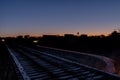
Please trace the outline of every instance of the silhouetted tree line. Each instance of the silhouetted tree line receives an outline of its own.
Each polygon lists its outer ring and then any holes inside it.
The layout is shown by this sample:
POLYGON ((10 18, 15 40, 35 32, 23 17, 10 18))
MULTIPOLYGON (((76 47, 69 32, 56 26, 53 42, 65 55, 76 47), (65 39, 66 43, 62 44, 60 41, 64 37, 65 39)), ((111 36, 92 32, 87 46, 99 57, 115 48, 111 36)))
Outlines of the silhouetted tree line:
POLYGON ((113 31, 110 35, 106 36, 103 35, 99 36, 88 36, 85 34, 83 34, 79 36, 74 35, 70 34, 65 34, 64 36, 50 35, 43 35, 43 37, 31 37, 28 35, 24 36, 20 35, 22 36, 18 36, 15 38, 10 38, 12 37, 5 38, 7 43, 12 44, 17 44, 32 45, 40 45, 54 47, 59 48, 72 50, 84 52, 88 52, 98 54, 105 55, 103 54, 108 53, 115 49, 119 49, 120 47, 120 33, 116 31, 113 31), (39 42, 34 43, 35 40, 39 42))

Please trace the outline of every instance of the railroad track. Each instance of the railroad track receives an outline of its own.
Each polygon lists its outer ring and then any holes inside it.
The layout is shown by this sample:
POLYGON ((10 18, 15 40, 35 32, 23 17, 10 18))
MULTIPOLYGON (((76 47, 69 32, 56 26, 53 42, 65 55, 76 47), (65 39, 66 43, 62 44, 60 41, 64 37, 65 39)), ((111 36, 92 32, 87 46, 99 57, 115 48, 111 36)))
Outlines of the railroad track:
POLYGON ((23 80, 120 80, 120 77, 116 75, 112 74, 104 73, 106 72, 99 71, 95 69, 84 65, 79 63, 79 62, 71 60, 71 58, 67 58, 67 59, 59 55, 56 55, 40 51, 31 48, 20 46, 13 48, 7 46, 8 49, 15 62, 19 69, 23 78, 23 80))
POLYGON ((101 70, 103 70, 107 72, 114 73, 116 72, 114 64, 112 59, 108 58, 108 57, 96 55, 87 53, 82 53, 80 52, 67 50, 54 48, 42 46, 36 45, 38 46, 31 47, 33 48, 43 52, 52 54, 58 56, 62 57, 66 59, 69 59, 73 61, 77 61, 77 62, 85 64, 89 66, 91 66, 97 68, 101 70), (90 61, 87 61, 88 60, 90 61))

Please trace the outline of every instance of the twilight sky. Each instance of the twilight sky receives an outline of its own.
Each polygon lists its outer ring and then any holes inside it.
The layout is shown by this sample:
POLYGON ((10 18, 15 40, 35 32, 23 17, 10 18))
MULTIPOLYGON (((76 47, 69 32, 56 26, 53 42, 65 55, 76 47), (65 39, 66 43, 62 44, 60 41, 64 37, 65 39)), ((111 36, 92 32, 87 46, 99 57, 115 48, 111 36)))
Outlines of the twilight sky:
POLYGON ((29 34, 30 35, 37 36, 45 34, 63 34, 68 33, 75 34, 78 32, 91 35, 108 34, 115 29, 120 27, 120 0, 0 0, 0 36, 12 36, 29 34))

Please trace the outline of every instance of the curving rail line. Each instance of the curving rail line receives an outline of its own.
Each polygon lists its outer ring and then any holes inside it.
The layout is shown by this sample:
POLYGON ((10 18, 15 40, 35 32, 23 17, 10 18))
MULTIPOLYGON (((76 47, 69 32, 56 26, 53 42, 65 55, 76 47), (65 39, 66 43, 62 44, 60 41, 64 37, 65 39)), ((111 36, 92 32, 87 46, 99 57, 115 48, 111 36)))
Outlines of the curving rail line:
POLYGON ((56 55, 44 52, 34 49, 22 46, 17 46, 19 47, 12 48, 8 46, 7 47, 8 49, 17 66, 21 73, 23 77, 23 80, 120 80, 120 77, 116 75, 107 73, 103 71, 100 71, 96 69, 89 67, 85 65, 81 64, 75 60, 75 61, 71 58, 66 58, 59 55, 56 55))

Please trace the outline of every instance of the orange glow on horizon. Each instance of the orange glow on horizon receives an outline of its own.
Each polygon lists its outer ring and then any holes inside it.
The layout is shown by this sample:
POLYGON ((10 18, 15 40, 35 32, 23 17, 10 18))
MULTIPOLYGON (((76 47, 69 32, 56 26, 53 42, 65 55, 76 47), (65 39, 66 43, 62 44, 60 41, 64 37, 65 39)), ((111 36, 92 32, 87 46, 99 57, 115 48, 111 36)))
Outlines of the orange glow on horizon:
MULTIPOLYGON (((72 33, 63 33, 59 34, 7 34, 7 36, 6 35, 6 34, 0 36, 2 37, 16 37, 20 35, 25 36, 26 35, 30 35, 32 37, 40 37, 44 35, 53 35, 64 36, 64 34, 72 34, 72 33)), ((79 36, 83 34, 85 34, 89 36, 99 36, 102 35, 107 36, 111 33, 107 33, 107 32, 103 34, 101 33, 97 33, 93 32, 95 33, 80 33, 79 36)), ((75 34, 73 33, 73 35, 78 35, 76 34, 78 33, 75 34)))

